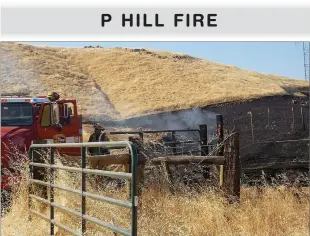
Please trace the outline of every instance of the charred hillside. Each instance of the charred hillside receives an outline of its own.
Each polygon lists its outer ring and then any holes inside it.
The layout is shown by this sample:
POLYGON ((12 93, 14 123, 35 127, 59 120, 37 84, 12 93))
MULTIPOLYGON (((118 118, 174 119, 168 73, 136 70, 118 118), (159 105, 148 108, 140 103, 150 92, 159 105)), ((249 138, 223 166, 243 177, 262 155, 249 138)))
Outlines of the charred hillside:
POLYGON ((279 97, 272 97, 264 98, 249 102, 243 103, 234 103, 204 108, 209 111, 217 113, 223 114, 224 118, 224 124, 226 129, 234 130, 240 132, 240 150, 242 159, 245 166, 255 163, 264 163, 300 160, 307 161, 309 158, 309 142, 301 139, 309 139, 309 110, 308 97, 281 96, 279 97), (252 112, 253 136, 252 134, 251 117, 249 113, 252 112))
POLYGON ((208 124, 208 129, 211 135, 215 130, 215 114, 222 114, 224 118, 224 126, 226 130, 233 130, 240 133, 240 152, 244 173, 250 175, 252 167, 260 171, 266 167, 269 171, 271 165, 274 172, 284 168, 291 169, 307 170, 307 163, 299 164, 289 164, 293 162, 308 162, 309 158, 309 100, 308 96, 287 96, 279 96, 267 97, 250 101, 221 104, 205 107, 201 109, 194 109, 175 112, 164 113, 133 118, 114 123, 113 125, 128 126, 135 128, 141 127, 155 129, 176 129, 197 128, 199 124, 208 124), (252 134, 251 117, 249 112, 252 112, 253 136, 252 134))

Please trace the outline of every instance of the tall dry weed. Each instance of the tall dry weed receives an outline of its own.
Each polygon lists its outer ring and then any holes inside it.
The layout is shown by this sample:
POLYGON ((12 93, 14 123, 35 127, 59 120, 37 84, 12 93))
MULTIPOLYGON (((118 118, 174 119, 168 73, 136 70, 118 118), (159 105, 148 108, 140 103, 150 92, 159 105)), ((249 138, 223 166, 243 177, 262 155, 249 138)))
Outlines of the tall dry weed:
MULTIPOLYGON (((249 187, 244 186, 241 190, 241 203, 234 205, 230 205, 215 188, 196 190, 178 187, 172 194, 168 185, 164 183, 163 173, 159 171, 147 178, 151 178, 143 188, 140 200, 141 206, 138 211, 138 235, 235 235, 306 235, 308 231, 309 207, 309 188, 303 188, 279 186, 249 187)), ((28 236, 45 235, 49 233, 49 224, 36 216, 32 216, 32 221, 28 220, 28 169, 26 164, 22 173, 23 178, 20 184, 13 192, 12 204, 10 210, 4 214, 1 229, 4 236, 28 236)), ((129 229, 130 225, 130 210, 88 199, 87 200, 86 214, 109 223, 113 222, 119 226, 129 229)), ((116 185, 101 189, 95 186, 92 178, 88 176, 87 185, 87 191, 98 194, 123 200, 128 200, 128 194, 127 190, 116 185)), ((55 203, 79 211, 81 207, 81 197, 76 194, 55 190, 55 203)), ((78 189, 81 187, 81 178, 80 174, 69 173, 65 171, 56 171, 56 184, 78 189)), ((81 218, 67 213, 56 210, 55 217, 56 221, 77 230, 81 228, 81 218)), ((111 231, 102 228, 92 223, 87 223, 87 229, 88 235, 114 235, 111 231)), ((36 203, 32 207, 49 216, 49 207, 36 203)), ((71 235, 64 231, 56 227, 57 235, 71 235)), ((62 165, 60 159, 57 159, 57 165, 62 165)))

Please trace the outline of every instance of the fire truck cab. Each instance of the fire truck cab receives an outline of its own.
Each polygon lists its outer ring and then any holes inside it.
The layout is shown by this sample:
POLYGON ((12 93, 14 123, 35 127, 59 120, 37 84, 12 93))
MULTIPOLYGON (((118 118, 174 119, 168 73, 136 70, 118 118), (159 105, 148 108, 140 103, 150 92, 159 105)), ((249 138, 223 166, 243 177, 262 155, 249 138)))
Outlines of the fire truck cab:
MULTIPOLYGON (((46 96, 32 97, 20 94, 1 94, 1 180, 1 189, 9 189, 8 180, 14 172, 17 175, 14 169, 14 155, 12 155, 12 150, 27 154, 29 148, 32 143, 77 143, 82 142, 82 120, 78 113, 76 100, 59 100, 52 102, 46 96), (5 173, 4 169, 9 170, 10 176, 5 173)), ((57 150, 61 155, 76 156, 80 155, 80 148, 63 148, 57 150)))

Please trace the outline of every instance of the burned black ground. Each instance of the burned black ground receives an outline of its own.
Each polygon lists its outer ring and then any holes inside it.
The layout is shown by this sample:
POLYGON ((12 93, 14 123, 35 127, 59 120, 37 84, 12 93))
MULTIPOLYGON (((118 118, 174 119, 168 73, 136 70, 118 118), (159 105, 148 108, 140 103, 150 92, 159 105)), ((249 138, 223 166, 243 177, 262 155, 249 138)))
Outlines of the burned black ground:
POLYGON ((152 129, 187 128, 194 129, 198 128, 199 124, 207 124, 211 136, 215 131, 215 114, 222 114, 224 118, 224 130, 232 130, 240 133, 240 152, 243 174, 250 176, 260 175, 263 171, 272 176, 281 173, 302 173, 308 175, 309 165, 309 98, 306 96, 302 97, 288 96, 273 96, 245 102, 238 102, 221 104, 188 110, 151 115, 134 118, 110 124, 117 127, 126 125, 126 127, 152 129), (252 113, 253 123, 253 136, 252 134, 250 112, 252 113))

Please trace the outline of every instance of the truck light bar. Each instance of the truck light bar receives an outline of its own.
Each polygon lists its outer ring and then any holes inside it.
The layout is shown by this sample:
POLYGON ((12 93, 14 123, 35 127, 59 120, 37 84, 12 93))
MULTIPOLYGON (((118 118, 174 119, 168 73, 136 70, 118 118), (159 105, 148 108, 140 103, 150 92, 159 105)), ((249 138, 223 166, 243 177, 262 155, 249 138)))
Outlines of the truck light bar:
POLYGON ((1 102, 20 102, 35 103, 39 103, 48 102, 50 101, 46 98, 1 98, 1 102))

